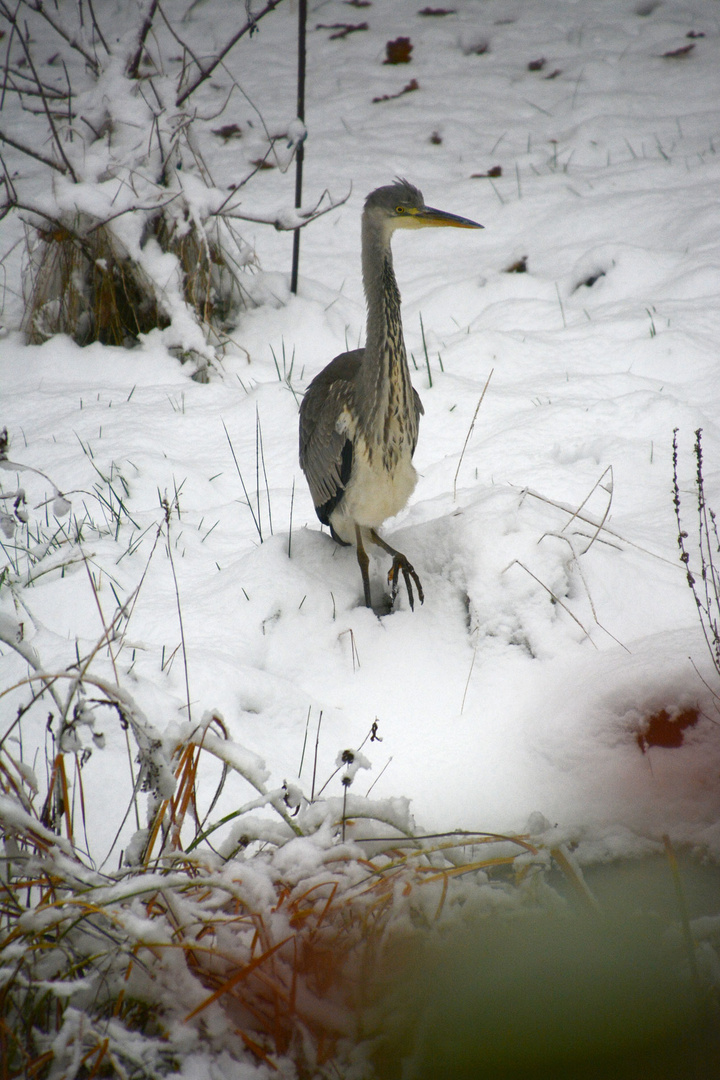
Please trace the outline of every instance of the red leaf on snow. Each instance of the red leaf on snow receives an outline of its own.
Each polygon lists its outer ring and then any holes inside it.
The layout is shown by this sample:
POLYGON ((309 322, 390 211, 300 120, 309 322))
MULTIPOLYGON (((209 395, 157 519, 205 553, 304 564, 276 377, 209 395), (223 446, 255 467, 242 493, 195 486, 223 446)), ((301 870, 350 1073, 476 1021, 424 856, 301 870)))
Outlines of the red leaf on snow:
POLYGON ((639 731, 636 736, 636 741, 644 754, 650 746, 668 748, 677 748, 683 744, 685 730, 696 725, 700 717, 699 707, 691 706, 671 716, 666 709, 662 709, 644 720, 639 731))

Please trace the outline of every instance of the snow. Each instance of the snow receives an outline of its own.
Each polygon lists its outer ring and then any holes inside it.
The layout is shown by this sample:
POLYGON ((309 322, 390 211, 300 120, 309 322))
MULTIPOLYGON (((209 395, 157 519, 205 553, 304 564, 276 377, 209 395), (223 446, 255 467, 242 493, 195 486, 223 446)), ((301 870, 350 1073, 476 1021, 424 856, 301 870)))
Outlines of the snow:
MULTIPOLYGON (((354 781, 348 801, 369 791, 389 822, 421 830, 554 831, 584 867, 658 850, 662 837, 720 859, 720 720, 718 683, 678 552, 672 497, 672 434, 678 428, 681 510, 695 561, 694 431, 702 427, 707 502, 720 508, 720 380, 718 373, 720 258, 720 12, 714 0, 666 0, 644 17, 630 0, 454 1, 452 16, 421 19, 414 1, 376 2, 365 12, 333 2, 309 6, 304 205, 313 206, 324 190, 347 202, 302 230, 299 295, 289 295, 291 235, 246 222, 239 230, 260 263, 251 287, 259 305, 242 313, 204 385, 168 349, 213 353, 175 287, 172 328, 147 334, 133 351, 96 344, 81 348, 63 336, 29 347, 20 331, 19 251, 8 257, 0 367, 1 405, 16 472, 3 465, 3 491, 25 488, 31 542, 81 525, 83 562, 52 549, 30 570, 20 557, 16 588, 0 592, 2 726, 10 726, 28 695, 28 664, 56 673, 91 655, 90 673, 132 713, 157 769, 156 737, 167 746, 190 733, 208 749, 199 778, 203 814, 214 797, 223 763, 231 768, 209 820, 252 806, 256 816, 229 822, 212 839, 228 850, 263 834, 272 805, 295 807, 335 773, 324 794, 342 804, 343 775, 354 781), (442 230, 395 235, 394 254, 414 383, 423 400, 415 495, 383 534, 409 556, 423 584, 426 602, 411 612, 403 589, 393 613, 381 618, 364 608, 357 558, 321 532, 297 458, 297 404, 308 383, 334 355, 363 341, 365 312, 360 275, 359 218, 365 194, 400 174, 421 187, 428 204, 483 222, 484 232, 442 230), (637 735, 648 716, 689 708, 701 714, 678 748, 639 747, 637 735), (410 65, 383 66, 385 41, 408 34, 415 45, 410 65), (314 25, 358 18, 370 28, 337 41, 314 25), (371 98, 400 91, 413 76, 420 90, 374 105, 371 98), (120 602, 127 605, 110 649, 105 636, 120 602), (236 747, 202 728, 219 717, 236 747), (696 48, 681 60, 662 55, 690 43, 696 48), (344 774, 342 752, 363 745, 344 774), (499 165, 500 176, 472 178, 499 165), (525 257, 527 272, 507 271, 525 257)), ((262 140, 256 107, 269 130, 303 138, 294 114, 294 5, 281 5, 226 62, 244 89, 195 133, 219 191, 238 181, 262 140), (222 142, 210 130, 233 121, 249 136, 222 142)), ((99 866, 128 846, 137 823, 124 815, 132 791, 124 732, 114 709, 95 707, 94 726, 106 739, 82 768, 89 848, 99 866)), ((241 213, 292 223, 293 174, 259 172, 241 195, 241 213)), ((41 780, 49 699, 42 700, 12 733, 7 749, 41 780)), ((186 32, 205 37, 204 54, 225 37, 232 4, 193 5, 186 32)), ((300 836, 285 845, 280 866, 292 878, 320 866, 322 845, 300 836)), ((44 199, 90 208, 116 197, 99 178, 79 188, 64 181, 44 199)), ((177 274, 177 260, 148 243, 142 256, 153 279, 177 274)), ((211 1070, 192 1052, 180 1076, 238 1076, 220 1053, 211 1070)), ((38 186, 40 165, 5 148, 12 167, 38 186)), ((28 824, 16 803, 1 797, 4 826, 28 824)), ((183 190, 200 207, 212 196, 186 175, 183 190)), ((22 235, 18 221, 4 219, 3 252, 22 235)), ((375 593, 389 568, 385 557, 370 563, 375 593)), ((127 219, 128 251, 138 244, 137 224, 127 219)), ((90 750, 87 723, 72 734, 90 750)), ((118 96, 116 116, 132 107, 118 96)))

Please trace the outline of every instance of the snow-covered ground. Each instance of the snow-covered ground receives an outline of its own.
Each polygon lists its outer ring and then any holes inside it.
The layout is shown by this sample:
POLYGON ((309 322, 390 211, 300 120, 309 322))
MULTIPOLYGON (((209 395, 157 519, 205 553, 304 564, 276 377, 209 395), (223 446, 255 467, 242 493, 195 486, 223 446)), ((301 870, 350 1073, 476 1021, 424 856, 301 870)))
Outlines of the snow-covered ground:
MULTIPOLYGON (((696 563, 694 431, 702 427, 707 501, 720 508, 720 6, 713 0, 643 4, 633 0, 454 0, 447 15, 421 16, 417 0, 382 0, 358 9, 336 1, 309 5, 305 197, 351 197, 302 232, 299 295, 289 295, 291 234, 249 224, 242 234, 257 252, 264 303, 242 314, 207 386, 193 381, 155 333, 131 352, 95 344, 82 349, 63 337, 30 348, 17 330, 19 280, 6 280, 5 336, 0 343, 0 425, 9 428, 11 460, 49 475, 84 525, 83 562, 43 575, 24 593, 25 613, 5 594, 3 612, 20 620, 46 671, 62 670, 101 639, 105 622, 142 582, 115 659, 118 677, 160 731, 192 717, 217 709, 233 738, 263 758, 275 784, 294 782, 309 796, 318 721, 317 787, 332 774, 339 750, 361 745, 375 719, 380 740, 363 746, 373 768, 354 780, 357 794, 409 797, 418 828, 516 831, 545 820, 585 863, 659 849, 662 836, 720 858, 720 738, 717 681, 679 555, 672 499, 672 437, 678 428, 681 509, 696 563), (297 458, 297 404, 308 382, 334 355, 363 341, 365 312, 360 275, 359 218, 366 193, 400 174, 421 188, 428 204, 481 221, 484 232, 443 230, 396 235, 394 254, 413 378, 425 409, 415 461, 421 477, 407 510, 385 526, 385 536, 408 555, 424 584, 425 602, 411 613, 405 593, 385 618, 364 608, 357 559, 320 530, 297 458), (638 733, 663 709, 671 716, 699 709, 680 746, 639 748, 638 733), (162 514, 158 497, 180 494, 170 524, 173 566, 162 542, 148 561, 162 514), (122 493, 127 519, 117 537, 103 527, 108 484, 122 493), (385 43, 402 35, 413 41, 410 65, 384 65, 385 43), (369 27, 333 41, 324 25, 362 21, 369 27), (400 92, 414 77, 419 89, 379 103, 372 98, 400 92)), ((295 115, 295 6, 287 3, 270 16, 227 62, 272 132, 295 115)), ((131 795, 124 732, 107 719, 105 744, 83 768, 91 851, 103 862, 131 795)), ((257 153, 249 101, 234 95, 221 119, 199 126, 202 149, 219 187, 238 179, 257 153), (209 129, 232 121, 251 134, 223 143, 209 129)), ((293 178, 275 169, 253 179, 247 211, 291 206, 293 178)), ((22 720, 22 754, 30 765, 44 758, 45 702, 22 720)), ((37 508, 52 492, 41 475, 23 472, 32 526, 52 534, 53 518, 37 508)), ((188 19, 213 42, 228 30, 197 4, 188 19)), ((3 646, 1 690, 25 676, 23 660, 3 646)), ((252 796, 236 779, 212 812, 218 818, 252 796)), ((25 688, 0 700, 5 726, 28 695, 25 688)), ((106 650, 100 648, 92 667, 103 678, 115 678, 106 650)), ((8 151, 14 168, 32 176, 36 164, 8 151)), ((380 559, 371 567, 377 592, 389 567, 380 559)), ((7 249, 20 227, 6 219, 7 249)), ((341 795, 339 775, 325 792, 341 795)))

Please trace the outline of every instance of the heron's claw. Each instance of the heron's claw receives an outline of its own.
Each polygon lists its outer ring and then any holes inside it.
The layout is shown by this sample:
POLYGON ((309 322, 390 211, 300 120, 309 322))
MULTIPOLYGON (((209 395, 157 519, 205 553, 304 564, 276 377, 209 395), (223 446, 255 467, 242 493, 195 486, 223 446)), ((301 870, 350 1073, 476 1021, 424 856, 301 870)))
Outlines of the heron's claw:
POLYGON ((408 593, 408 597, 411 609, 414 610, 414 596, 412 582, 416 587, 421 605, 424 601, 424 594, 420 580, 413 567, 405 556, 399 553, 394 556, 392 566, 388 574, 388 581, 391 592, 391 606, 395 601, 399 587, 399 576, 401 571, 408 593))

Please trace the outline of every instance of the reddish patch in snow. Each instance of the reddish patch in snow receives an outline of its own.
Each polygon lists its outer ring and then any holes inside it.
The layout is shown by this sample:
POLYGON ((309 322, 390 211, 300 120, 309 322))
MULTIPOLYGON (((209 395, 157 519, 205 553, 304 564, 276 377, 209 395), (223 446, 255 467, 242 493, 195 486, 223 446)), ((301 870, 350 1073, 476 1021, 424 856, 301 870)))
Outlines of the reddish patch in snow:
POLYGON ((666 748, 677 748, 683 744, 685 730, 696 725, 700 717, 700 710, 695 705, 684 709, 672 716, 664 709, 646 718, 641 725, 641 730, 636 734, 636 739, 643 753, 651 746, 656 746, 666 748))

